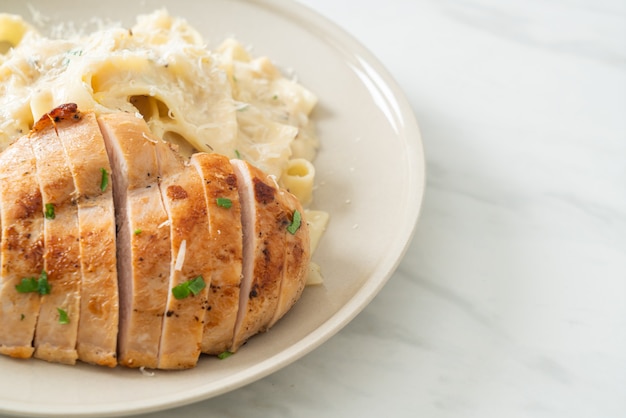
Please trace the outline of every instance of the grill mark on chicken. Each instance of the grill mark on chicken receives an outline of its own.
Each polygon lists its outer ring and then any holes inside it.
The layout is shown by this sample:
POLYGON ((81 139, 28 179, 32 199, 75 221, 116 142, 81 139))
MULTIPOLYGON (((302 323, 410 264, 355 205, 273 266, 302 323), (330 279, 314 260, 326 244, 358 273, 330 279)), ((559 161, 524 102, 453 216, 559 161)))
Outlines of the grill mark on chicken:
POLYGON ((167 188, 167 195, 170 199, 175 200, 179 200, 188 198, 188 194, 186 190, 180 186, 178 185, 173 185, 168 187, 167 188))
POLYGON ((224 180, 227 185, 228 185, 230 190, 235 190, 235 189, 237 186, 237 179, 235 175, 231 173, 227 175, 224 180))
POLYGON ((253 178, 254 188, 254 194, 256 201, 262 204, 267 204, 271 203, 274 199, 275 189, 262 181, 258 177, 253 178))
MULTIPOLYGON (((16 219, 23 220, 31 218, 37 212, 41 211, 42 205, 42 201, 41 194, 38 190, 31 192, 26 192, 17 203, 16 211, 15 215, 16 219)), ((32 173, 26 173, 23 175, 28 175, 32 173)), ((18 167, 13 167, 14 171, 18 167)))

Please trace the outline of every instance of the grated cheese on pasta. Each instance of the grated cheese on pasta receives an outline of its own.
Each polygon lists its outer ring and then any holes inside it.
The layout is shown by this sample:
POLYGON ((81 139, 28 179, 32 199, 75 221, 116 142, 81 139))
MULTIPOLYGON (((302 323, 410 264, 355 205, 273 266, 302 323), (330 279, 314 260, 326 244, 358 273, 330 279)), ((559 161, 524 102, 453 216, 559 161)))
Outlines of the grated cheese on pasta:
POLYGON ((155 135, 177 144, 181 152, 188 155, 196 151, 216 152, 232 157, 238 154, 268 173, 280 178, 290 159, 303 156, 310 160, 314 159, 318 143, 308 116, 317 102, 315 95, 294 81, 286 79, 267 57, 252 58, 239 42, 229 39, 214 51, 208 50, 200 34, 183 19, 171 17, 164 9, 140 17, 131 29, 107 25, 87 35, 74 34, 61 39, 53 39, 43 36, 18 16, 2 14, 0 21, 0 41, 12 46, 5 54, 0 53, 0 151, 27 132, 42 115, 60 104, 74 102, 82 109, 92 109, 99 113, 117 111, 140 112, 155 135))

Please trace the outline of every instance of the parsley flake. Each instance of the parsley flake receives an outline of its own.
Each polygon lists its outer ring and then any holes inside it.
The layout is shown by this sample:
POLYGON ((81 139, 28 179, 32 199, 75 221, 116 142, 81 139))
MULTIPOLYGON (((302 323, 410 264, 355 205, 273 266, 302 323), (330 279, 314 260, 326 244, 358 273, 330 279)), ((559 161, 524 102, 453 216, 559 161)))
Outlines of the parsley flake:
POLYGON ((55 219, 55 209, 54 204, 50 203, 46 203, 45 206, 45 210, 44 214, 45 218, 50 220, 55 219))
POLYGON ((218 359, 222 360, 229 357, 234 354, 235 353, 233 353, 229 351, 225 351, 217 355, 218 359))
POLYGON ((109 175, 105 168, 102 168, 100 169, 101 173, 101 180, 100 187, 101 191, 105 191, 108 185, 109 181, 109 175))
POLYGON ((199 276, 194 279, 189 281, 189 285, 188 286, 190 291, 195 295, 196 295, 206 287, 206 284, 202 276, 199 276))
POLYGON ((287 227, 287 231, 293 235, 294 235, 299 228, 300 228, 302 219, 301 214, 298 210, 294 210, 293 216, 291 224, 287 227))
POLYGON ((29 293, 38 291, 38 288, 37 279, 33 277, 28 277, 30 278, 23 278, 19 284, 15 285, 16 290, 20 293, 29 293))
POLYGON ((226 198, 221 198, 221 197, 216 199, 217 206, 222 207, 228 209, 232 207, 232 202, 230 199, 226 198))
POLYGON ((41 295, 45 295, 50 293, 50 286, 48 282, 48 277, 46 272, 42 271, 38 279, 34 277, 23 278, 19 284, 15 285, 16 290, 20 293, 38 293, 41 295))
POLYGON ((192 294, 195 296, 202 290, 207 286, 202 276, 198 276, 195 278, 179 284, 172 288, 172 293, 175 298, 180 300, 186 298, 192 294))
POLYGON ((190 295, 190 291, 187 282, 184 282, 172 288, 172 293, 175 298, 179 300, 184 299, 190 295))
POLYGON ((58 319, 59 324, 69 324, 70 320, 69 321, 69 317, 66 311, 60 308, 57 308, 57 312, 59 313, 59 321, 58 319))

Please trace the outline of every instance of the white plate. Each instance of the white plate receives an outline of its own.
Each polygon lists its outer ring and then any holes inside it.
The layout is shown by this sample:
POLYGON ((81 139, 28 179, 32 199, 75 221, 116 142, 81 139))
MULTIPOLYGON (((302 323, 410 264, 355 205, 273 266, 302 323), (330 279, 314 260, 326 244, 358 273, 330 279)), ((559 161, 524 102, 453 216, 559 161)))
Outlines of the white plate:
POLYGON ((424 185, 424 157, 419 131, 410 107, 399 88, 382 66, 369 52, 339 28, 301 5, 292 2, 215 0, 203 2, 193 0, 143 1, 116 0, 64 3, 45 1, 3 0, 0 12, 20 13, 30 21, 32 16, 27 3, 53 20, 83 22, 93 16, 106 17, 131 25, 137 14, 151 11, 165 4, 172 15, 182 16, 203 33, 211 46, 231 35, 254 48, 254 55, 267 55, 284 68, 292 68, 302 83, 318 95, 320 103, 314 114, 322 144, 316 164, 318 186, 314 206, 331 212, 331 223, 313 259, 323 267, 325 285, 307 288, 300 302, 269 332, 255 337, 235 355, 225 360, 203 357, 195 369, 178 372, 157 371, 152 378, 138 371, 120 368, 108 369, 82 364, 72 367, 35 360, 23 361, 0 357, 0 413, 36 416, 111 416, 153 411, 181 405, 218 395, 250 383, 283 367, 306 354, 335 334, 365 307, 386 282, 402 257, 414 230, 422 200, 424 185))

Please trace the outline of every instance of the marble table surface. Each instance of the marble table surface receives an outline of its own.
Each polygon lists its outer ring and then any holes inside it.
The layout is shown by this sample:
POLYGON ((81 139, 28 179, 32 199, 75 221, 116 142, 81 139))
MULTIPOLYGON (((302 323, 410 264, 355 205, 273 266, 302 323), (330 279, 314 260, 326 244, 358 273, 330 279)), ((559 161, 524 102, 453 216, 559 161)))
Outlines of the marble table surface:
POLYGON ((614 0, 501 1, 491 0, 411 0, 363 1, 305 0, 305 4, 334 21, 370 49, 397 79, 414 109, 422 133, 427 163, 427 184, 422 212, 413 241, 395 274, 369 306, 334 337, 302 359, 263 379, 222 396, 180 408, 141 416, 146 418, 237 417, 446 417, 626 417, 626 2, 614 0))
POLYGON ((411 246, 395 274, 373 302, 350 324, 311 354, 270 376, 226 395, 174 410, 145 415, 149 417, 464 417, 626 417, 626 3, 620 0, 571 1, 421 0, 356 1, 308 0, 303 2, 335 22, 369 48, 385 65, 405 91, 420 124, 427 160, 427 185, 422 213, 411 246))

